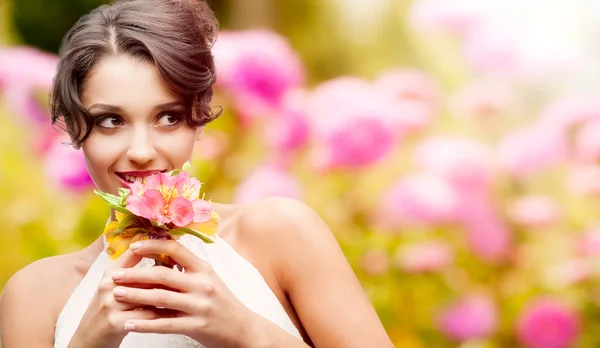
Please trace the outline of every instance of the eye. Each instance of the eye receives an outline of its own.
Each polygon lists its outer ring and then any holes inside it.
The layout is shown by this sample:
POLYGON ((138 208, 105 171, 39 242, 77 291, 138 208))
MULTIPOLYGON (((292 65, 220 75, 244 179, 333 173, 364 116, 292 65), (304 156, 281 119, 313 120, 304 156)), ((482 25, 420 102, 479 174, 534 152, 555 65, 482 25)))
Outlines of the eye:
POLYGON ((170 114, 166 114, 160 115, 157 119, 156 123, 158 126, 165 127, 172 127, 178 125, 181 120, 181 116, 179 114, 175 113, 168 113, 170 114))
POLYGON ((122 120, 118 117, 114 116, 107 116, 103 117, 97 118, 96 125, 102 128, 110 129, 119 127, 123 124, 122 120))

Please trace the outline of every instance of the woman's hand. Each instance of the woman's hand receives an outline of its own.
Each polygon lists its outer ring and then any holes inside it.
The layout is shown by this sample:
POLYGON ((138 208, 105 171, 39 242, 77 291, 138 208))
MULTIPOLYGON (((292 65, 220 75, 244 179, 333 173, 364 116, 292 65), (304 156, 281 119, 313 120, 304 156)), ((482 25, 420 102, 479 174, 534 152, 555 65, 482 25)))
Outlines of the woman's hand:
MULTIPOLYGON (((128 332, 125 328, 125 323, 133 319, 149 320, 174 315, 174 312, 141 305, 137 303, 129 303, 116 300, 114 294, 116 286, 112 276, 116 269, 130 269, 141 261, 142 257, 128 250, 107 268, 95 294, 69 344, 68 348, 81 347, 91 348, 98 347, 118 347, 128 332)), ((138 284, 128 283, 128 287, 149 287, 149 284, 138 284)))
POLYGON ((234 296, 208 263, 198 257, 178 242, 166 240, 145 240, 131 245, 131 249, 136 255, 148 257, 155 255, 170 256, 176 263, 184 268, 184 272, 165 267, 135 268, 124 268, 113 271, 112 278, 117 285, 111 295, 124 308, 147 306, 163 308, 174 314, 157 318, 149 316, 130 317, 124 324, 125 330, 132 332, 142 332, 180 334, 190 337, 209 347, 235 347, 246 346, 254 340, 253 324, 262 321, 259 317, 245 306, 234 296))

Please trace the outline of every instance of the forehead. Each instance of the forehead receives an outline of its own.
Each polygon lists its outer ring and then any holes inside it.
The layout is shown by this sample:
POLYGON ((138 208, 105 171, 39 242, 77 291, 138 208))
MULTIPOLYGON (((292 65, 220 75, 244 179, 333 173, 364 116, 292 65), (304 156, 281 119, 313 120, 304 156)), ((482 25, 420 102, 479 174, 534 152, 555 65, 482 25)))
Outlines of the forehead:
POLYGON ((82 104, 87 108, 96 103, 103 103, 122 107, 126 110, 140 111, 158 104, 180 100, 179 96, 169 89, 167 85, 160 75, 156 67, 150 62, 145 62, 126 55, 109 56, 102 59, 91 69, 86 78, 84 89, 81 96, 82 104))

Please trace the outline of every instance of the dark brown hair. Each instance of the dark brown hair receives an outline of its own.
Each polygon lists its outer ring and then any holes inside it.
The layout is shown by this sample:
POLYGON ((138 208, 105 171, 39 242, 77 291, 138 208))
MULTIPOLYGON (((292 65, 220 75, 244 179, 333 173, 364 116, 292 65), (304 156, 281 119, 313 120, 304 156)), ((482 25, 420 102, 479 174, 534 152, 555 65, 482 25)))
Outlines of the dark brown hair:
POLYGON ((118 0, 108 5, 102 5, 79 19, 65 36, 59 54, 60 60, 54 80, 50 100, 50 106, 53 124, 61 123, 71 138, 73 146, 80 147, 94 127, 94 121, 82 104, 80 98, 88 73, 97 62, 105 56, 124 54, 153 63, 169 87, 177 94, 183 97, 188 109, 186 120, 190 125, 202 126, 219 116, 221 112, 213 113, 210 107, 213 86, 216 78, 215 69, 211 48, 216 38, 218 26, 213 13, 205 2, 194 0, 118 0))

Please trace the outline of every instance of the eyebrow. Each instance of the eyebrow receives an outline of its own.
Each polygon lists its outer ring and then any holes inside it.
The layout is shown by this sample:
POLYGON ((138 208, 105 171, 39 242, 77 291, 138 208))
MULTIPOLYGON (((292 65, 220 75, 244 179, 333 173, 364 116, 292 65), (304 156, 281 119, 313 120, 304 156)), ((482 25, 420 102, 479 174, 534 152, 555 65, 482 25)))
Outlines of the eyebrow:
MULTIPOLYGON (((94 104, 88 109, 88 113, 95 109, 98 109, 102 111, 109 112, 119 113, 125 111, 122 107, 106 104, 96 103, 98 104, 94 104)), ((177 101, 169 102, 160 104, 153 107, 153 111, 160 111, 167 110, 176 106, 184 106, 183 102, 177 101)))

